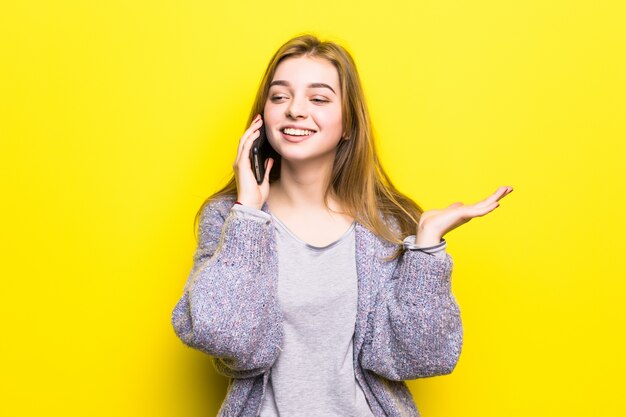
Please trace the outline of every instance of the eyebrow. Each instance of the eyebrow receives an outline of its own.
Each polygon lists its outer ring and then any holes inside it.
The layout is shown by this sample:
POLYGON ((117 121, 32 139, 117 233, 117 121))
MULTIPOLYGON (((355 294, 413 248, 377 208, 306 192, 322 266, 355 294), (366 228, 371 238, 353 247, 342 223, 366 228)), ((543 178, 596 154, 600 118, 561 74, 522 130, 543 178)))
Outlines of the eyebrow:
MULTIPOLYGON (((336 93, 332 87, 325 83, 312 83, 308 85, 308 88, 326 88, 330 89, 336 96, 336 93)), ((291 84, 287 81, 283 80, 275 80, 270 83, 270 87, 276 85, 289 87, 290 85, 291 84)))

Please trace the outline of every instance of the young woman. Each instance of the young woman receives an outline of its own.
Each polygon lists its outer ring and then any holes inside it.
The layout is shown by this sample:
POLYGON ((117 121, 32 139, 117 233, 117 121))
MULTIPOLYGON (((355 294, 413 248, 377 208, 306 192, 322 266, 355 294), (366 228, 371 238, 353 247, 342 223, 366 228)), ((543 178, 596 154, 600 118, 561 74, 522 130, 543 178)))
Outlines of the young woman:
POLYGON ((308 35, 291 39, 277 51, 266 70, 246 130, 240 139, 232 181, 205 202, 198 213, 199 239, 191 273, 172 318, 175 331, 185 344, 211 355, 218 372, 232 379, 219 416, 419 416, 405 380, 450 373, 457 363, 462 347, 462 327, 458 307, 449 285, 453 261, 445 251, 444 234, 475 217, 490 213, 513 188, 503 186, 483 201, 468 206, 457 202, 444 209, 423 212, 418 205, 395 189, 381 167, 375 151, 371 125, 355 64, 346 49, 308 35), (277 156, 267 160, 265 179, 259 186, 251 168, 249 152, 262 126, 277 156))

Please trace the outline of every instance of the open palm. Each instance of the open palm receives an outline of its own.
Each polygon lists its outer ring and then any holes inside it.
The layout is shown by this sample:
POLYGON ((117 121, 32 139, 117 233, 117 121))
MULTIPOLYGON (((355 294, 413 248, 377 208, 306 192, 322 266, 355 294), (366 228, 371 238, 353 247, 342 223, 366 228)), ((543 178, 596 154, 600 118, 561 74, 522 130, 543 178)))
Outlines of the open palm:
POLYGON ((443 209, 428 210, 422 214, 418 227, 418 236, 435 236, 442 238, 445 234, 476 217, 480 217, 485 215, 499 207, 499 200, 513 191, 513 188, 509 186, 501 186, 490 196, 476 203, 467 205, 460 202, 454 203, 443 209))

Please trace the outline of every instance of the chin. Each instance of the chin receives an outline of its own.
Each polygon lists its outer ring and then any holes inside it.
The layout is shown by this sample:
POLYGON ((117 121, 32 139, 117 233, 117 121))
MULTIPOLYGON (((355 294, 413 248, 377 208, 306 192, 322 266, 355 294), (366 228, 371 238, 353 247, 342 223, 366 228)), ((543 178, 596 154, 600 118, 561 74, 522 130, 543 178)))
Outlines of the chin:
POLYGON ((317 162, 321 164, 328 163, 334 163, 335 156, 335 152, 331 152, 324 154, 314 154, 302 152, 284 152, 280 151, 282 152, 278 152, 283 162, 292 163, 298 163, 317 162))

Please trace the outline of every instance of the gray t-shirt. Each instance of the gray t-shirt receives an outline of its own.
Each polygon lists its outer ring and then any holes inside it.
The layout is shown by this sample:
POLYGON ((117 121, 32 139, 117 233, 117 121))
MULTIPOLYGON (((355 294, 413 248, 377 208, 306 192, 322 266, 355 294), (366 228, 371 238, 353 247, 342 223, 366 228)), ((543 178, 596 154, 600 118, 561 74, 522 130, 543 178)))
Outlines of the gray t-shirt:
POLYGON ((337 417, 341 416, 374 417, 355 377, 353 363, 353 345, 357 308, 357 281, 355 255, 354 224, 336 241, 324 247, 314 247, 297 238, 278 218, 273 217, 276 230, 279 265, 278 290, 278 299, 284 315, 284 345, 272 369, 261 411, 260 417, 294 416, 337 417))
MULTIPOLYGON (((271 216, 276 232, 279 267, 277 296, 284 316, 284 336, 282 350, 272 368, 262 405, 260 417, 346 417, 374 417, 354 373, 353 358, 353 342, 357 310, 358 290, 355 249, 355 223, 338 240, 324 247, 312 246, 298 238, 276 216, 271 216)), ((270 214, 245 206, 237 205, 233 208, 237 215, 269 218, 270 214)))

